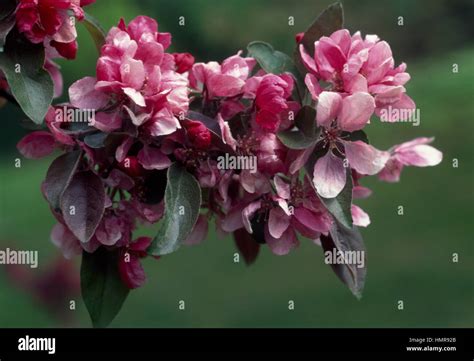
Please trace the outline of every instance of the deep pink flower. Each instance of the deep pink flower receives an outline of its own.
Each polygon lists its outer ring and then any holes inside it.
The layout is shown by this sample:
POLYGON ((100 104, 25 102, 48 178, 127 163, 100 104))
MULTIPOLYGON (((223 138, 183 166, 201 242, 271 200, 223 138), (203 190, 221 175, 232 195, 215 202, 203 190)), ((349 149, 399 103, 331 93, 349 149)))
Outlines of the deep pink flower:
POLYGON ((315 100, 322 91, 319 81, 329 82, 332 86, 329 90, 342 93, 351 94, 358 92, 367 92, 374 96, 376 107, 376 114, 380 116, 383 109, 389 108, 403 110, 399 119, 404 120, 410 116, 415 107, 414 103, 406 94, 405 84, 410 78, 409 74, 405 72, 406 68, 405 62, 395 68, 390 46, 384 41, 380 41, 376 35, 367 35, 364 40, 358 32, 351 36, 348 30, 344 29, 335 32, 328 37, 321 37, 315 44, 314 58, 309 55, 300 43, 300 52, 303 63, 309 71, 305 78, 305 82, 315 100))
POLYGON ((429 145, 435 138, 423 138, 417 138, 411 141, 400 144, 393 147, 389 150, 390 154, 390 158, 384 167, 378 175, 379 179, 389 182, 398 182, 404 166, 413 166, 422 167, 438 165, 442 160, 443 154, 435 148, 429 145))
POLYGON ((76 40, 77 36, 74 20, 69 13, 70 10, 76 19, 82 20, 84 16, 82 7, 93 3, 95 0, 82 1, 78 0, 19 0, 16 16, 18 30, 26 36, 32 43, 41 43, 46 40, 57 50, 60 55, 68 59, 75 59, 77 51, 77 44, 76 40))
POLYGON ((241 52, 238 52, 237 54, 226 59, 220 64, 216 62, 202 63, 198 63, 194 64, 189 76, 191 87, 199 91, 206 91, 208 100, 217 97, 232 97, 241 94, 246 81, 256 63, 255 59, 251 58, 244 58, 240 56, 241 52))
POLYGON ((211 133, 205 125, 198 121, 188 120, 185 125, 186 130, 188 138, 190 142, 196 149, 203 150, 208 149, 211 144, 211 133))
POLYGON ((176 72, 181 73, 179 74, 184 73, 190 70, 192 67, 194 63, 195 59, 190 53, 174 53, 173 55, 175 63, 176 63, 176 72))
POLYGON ((255 120, 259 127, 265 131, 274 132, 278 130, 285 115, 285 111, 289 109, 289 103, 287 100, 291 95, 294 85, 294 81, 291 75, 287 74, 276 75, 272 74, 266 74, 262 76, 255 76, 248 79, 244 87, 245 97, 254 99, 257 111, 255 120))
MULTIPOLYGON (((188 81, 186 75, 175 72, 176 66, 173 55, 164 52, 171 42, 171 37, 169 33, 159 33, 157 21, 145 16, 139 16, 130 22, 127 27, 122 19, 118 26, 111 29, 108 34, 96 67, 97 78, 84 78, 73 84, 69 90, 72 105, 80 108, 95 109, 100 110, 112 101, 112 112, 116 114, 126 114, 135 126, 139 127, 152 136, 157 136, 170 134, 180 128, 178 117, 187 113, 189 103, 188 94, 188 81)), ((104 112, 107 116, 95 126, 104 131, 111 131, 121 127, 121 122, 114 123, 117 117, 104 112)))

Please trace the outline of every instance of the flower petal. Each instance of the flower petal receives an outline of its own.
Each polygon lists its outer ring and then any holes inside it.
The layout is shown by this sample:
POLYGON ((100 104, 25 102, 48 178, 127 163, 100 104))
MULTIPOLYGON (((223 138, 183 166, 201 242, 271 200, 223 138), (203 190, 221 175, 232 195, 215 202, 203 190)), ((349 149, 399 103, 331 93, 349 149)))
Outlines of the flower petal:
POLYGON ((344 142, 345 152, 347 158, 351 167, 361 174, 366 175, 372 175, 376 174, 382 170, 390 157, 390 153, 378 150, 372 146, 361 141, 356 141, 354 142, 344 142))
POLYGON ((362 129, 368 122, 375 109, 375 102, 373 98, 369 93, 357 92, 343 99, 340 113, 338 119, 338 123, 341 129, 350 132, 362 129))
POLYGON ((20 140, 17 145, 17 148, 21 154, 25 157, 29 159, 38 159, 46 156, 52 153, 56 147, 55 142, 54 136, 50 133, 45 131, 37 131, 30 133, 20 140))
POLYGON ((287 215, 285 213, 282 209, 278 207, 279 208, 272 208, 269 213, 268 227, 270 235, 274 238, 279 239, 282 235, 287 229, 290 224, 291 218, 287 215))
POLYGON ((266 242, 271 250, 275 255, 285 255, 289 253, 292 249, 296 248, 299 244, 295 231, 290 227, 284 232, 280 238, 274 238, 268 231, 267 227, 265 227, 265 238, 266 242))
POLYGON ((317 107, 317 114, 316 119, 319 126, 329 127, 331 123, 336 117, 339 113, 342 103, 342 98, 339 93, 333 92, 329 92, 323 91, 319 96, 317 107))
POLYGON ((341 192, 345 185, 346 181, 346 170, 344 166, 343 160, 337 157, 329 150, 326 155, 318 159, 314 167, 313 182, 319 195, 325 198, 334 198, 341 192))

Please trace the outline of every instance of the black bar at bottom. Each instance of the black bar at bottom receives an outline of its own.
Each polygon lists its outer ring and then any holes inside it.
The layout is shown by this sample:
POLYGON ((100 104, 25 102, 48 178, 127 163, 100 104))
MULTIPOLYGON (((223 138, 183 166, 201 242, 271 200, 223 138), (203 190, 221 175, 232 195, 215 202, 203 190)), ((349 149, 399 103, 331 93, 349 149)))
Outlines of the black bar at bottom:
POLYGON ((397 329, 0 329, 0 361, 17 360, 16 356, 29 359, 57 359, 61 356, 74 354, 81 356, 100 353, 139 354, 148 353, 157 354, 173 352, 273 352, 286 353, 305 352, 315 354, 352 353, 378 353, 397 354, 417 358, 423 357, 449 359, 474 359, 474 329, 397 329), (54 338, 54 351, 52 348, 54 338))

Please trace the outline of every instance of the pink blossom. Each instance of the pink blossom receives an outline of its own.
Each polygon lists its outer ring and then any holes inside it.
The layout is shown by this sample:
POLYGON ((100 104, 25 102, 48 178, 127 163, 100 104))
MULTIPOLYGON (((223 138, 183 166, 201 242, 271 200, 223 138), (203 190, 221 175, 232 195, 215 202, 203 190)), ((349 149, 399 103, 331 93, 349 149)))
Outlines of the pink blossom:
POLYGON ((79 20, 83 20, 84 14, 82 7, 93 3, 95 0, 82 1, 78 0, 19 0, 19 4, 16 13, 17 26, 20 32, 24 34, 32 43, 38 43, 47 42, 57 50, 60 55, 68 59, 75 59, 77 51, 77 34, 74 22, 71 18, 69 11, 79 20))
POLYGON ((246 84, 244 89, 247 97, 254 98, 257 109, 255 120, 259 127, 266 131, 272 132, 276 132, 280 126, 282 120, 281 116, 289 107, 287 100, 291 95, 294 85, 293 77, 288 74, 277 75, 267 74, 260 77, 256 76, 249 79, 246 84))
POLYGON ((240 56, 241 52, 238 52, 237 54, 226 59, 220 64, 216 62, 202 63, 198 63, 194 64, 189 76, 191 87, 199 91, 205 91, 207 99, 212 99, 216 97, 232 97, 241 94, 246 81, 256 63, 255 59, 251 58, 244 58, 240 56))
POLYGON ((276 191, 276 195, 271 197, 271 203, 266 200, 257 200, 247 205, 242 211, 242 224, 249 233, 253 233, 251 219, 263 214, 268 214, 268 222, 265 222, 264 231, 265 239, 272 252, 278 255, 283 255, 288 253, 292 249, 298 246, 299 242, 296 236, 297 232, 308 238, 315 239, 319 238, 321 233, 327 235, 332 224, 332 219, 323 206, 308 182, 302 184, 296 181, 289 184, 277 176, 273 178, 276 191))
POLYGON ((328 37, 322 36, 315 44, 314 58, 309 55, 302 44, 300 44, 300 54, 303 62, 309 72, 305 78, 305 82, 313 97, 316 101, 322 91, 319 80, 332 84, 330 90, 351 95, 356 92, 368 92, 375 98, 376 114, 380 116, 383 109, 392 108, 406 111, 401 113, 403 119, 410 115, 415 107, 414 102, 405 94, 406 90, 404 86, 410 77, 406 70, 405 62, 395 68, 391 50, 387 42, 381 40, 375 35, 367 35, 364 40, 358 32, 351 36, 348 30, 344 29, 335 32, 328 37))
POLYGON ((411 141, 400 144, 393 147, 389 150, 390 154, 390 158, 385 166, 378 175, 379 179, 389 182, 398 182, 404 166, 413 166, 422 167, 438 165, 442 160, 443 156, 441 152, 428 144, 432 142, 435 138, 417 138, 411 141))
POLYGON ((358 92, 344 98, 336 92, 322 92, 319 97, 317 108, 317 124, 323 127, 322 143, 328 150, 324 156, 318 159, 314 167, 313 182, 319 194, 325 198, 332 198, 337 196, 345 186, 346 180, 346 168, 343 157, 347 159, 348 165, 361 174, 373 175, 379 172, 385 165, 389 157, 389 153, 381 151, 361 141, 354 141, 346 140, 343 132, 351 132, 362 129, 368 121, 374 110, 375 106, 373 98, 367 93, 358 92))
MULTIPOLYGON (((117 27, 113 27, 109 32, 97 63, 96 72, 98 77, 81 79, 72 85, 69 91, 72 104, 79 108, 95 109, 99 110, 112 101, 116 102, 111 108, 115 114, 127 114, 135 126, 140 127, 152 136, 169 135, 181 127, 177 117, 187 112, 189 103, 188 94, 188 81, 186 75, 175 71, 176 65, 173 55, 166 53, 166 48, 171 44, 171 36, 167 33, 159 33, 157 21, 145 16, 139 16, 130 22, 128 26, 121 20, 117 27)), ((121 126, 121 122, 114 123, 117 118, 113 115, 104 116, 95 126, 104 131, 109 132, 121 126)))

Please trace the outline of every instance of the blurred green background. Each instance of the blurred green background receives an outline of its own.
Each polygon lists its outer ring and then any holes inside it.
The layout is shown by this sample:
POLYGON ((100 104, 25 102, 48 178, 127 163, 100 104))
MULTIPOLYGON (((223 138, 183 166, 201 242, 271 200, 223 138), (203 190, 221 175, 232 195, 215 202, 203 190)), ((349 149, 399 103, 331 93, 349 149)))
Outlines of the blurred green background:
MULTIPOLYGON (((415 1, 401 0, 381 3, 372 1, 344 1, 346 25, 352 32, 375 33, 390 43, 397 63, 406 61, 412 78, 406 89, 421 110, 421 124, 416 128, 409 123, 391 124, 374 121, 367 129, 372 144, 382 149, 419 136, 436 136, 435 146, 444 152, 444 160, 439 166, 431 168, 408 168, 403 171, 401 184, 389 184, 370 179, 363 183, 374 190, 374 196, 357 203, 371 215, 372 225, 362 231, 368 250, 368 275, 363 299, 358 302, 324 263, 321 249, 307 241, 288 256, 278 258, 264 248, 255 264, 250 267, 232 261, 236 250, 231 238, 220 239, 213 234, 201 246, 187 247, 158 261, 145 260, 148 281, 145 287, 131 293, 112 327, 474 327, 473 180, 474 105, 472 100, 474 79, 473 1, 415 1), (184 312, 177 309, 180 299, 187 303, 184 312), (295 301, 295 311, 288 310, 288 300, 295 301), (397 310, 398 300, 404 300, 404 311, 397 310), (452 263, 453 253, 459 253, 459 263, 452 263), (405 215, 399 216, 396 209, 404 205, 405 215), (459 65, 459 73, 451 72, 454 63, 459 65), (404 26, 398 26, 399 16, 403 16, 404 26), (459 167, 453 168, 453 158, 458 159, 459 167)), ((127 21, 142 13, 158 19, 161 30, 173 33, 173 51, 194 53, 198 61, 223 60, 253 40, 269 41, 279 50, 289 53, 293 51, 295 33, 303 31, 331 1, 206 0, 168 1, 163 0, 115 1, 99 0, 87 9, 107 28, 117 23, 122 15, 127 21), (177 25, 179 16, 185 16, 185 27, 177 25), (288 26, 288 16, 295 16, 295 26, 288 26)), ((52 157, 41 161, 23 160, 21 169, 14 168, 14 161, 19 155, 14 145, 26 131, 17 123, 23 117, 13 106, 8 105, 0 111, 2 126, 0 134, 1 203, 0 248, 38 249, 40 257, 40 269, 30 274, 36 278, 60 252, 48 241, 54 220, 40 192, 40 186, 52 157)), ((0 266, 0 327, 47 327, 64 325, 26 292, 7 279, 4 266, 0 266)), ((96 52, 84 28, 79 24, 79 52, 77 62, 61 62, 66 85, 86 75, 94 75, 96 52)), ((90 323, 84 305, 78 296, 78 305, 68 325, 89 327, 90 323)), ((79 259, 73 266, 79 272, 79 259)), ((60 306, 67 310, 68 302, 60 306)))

